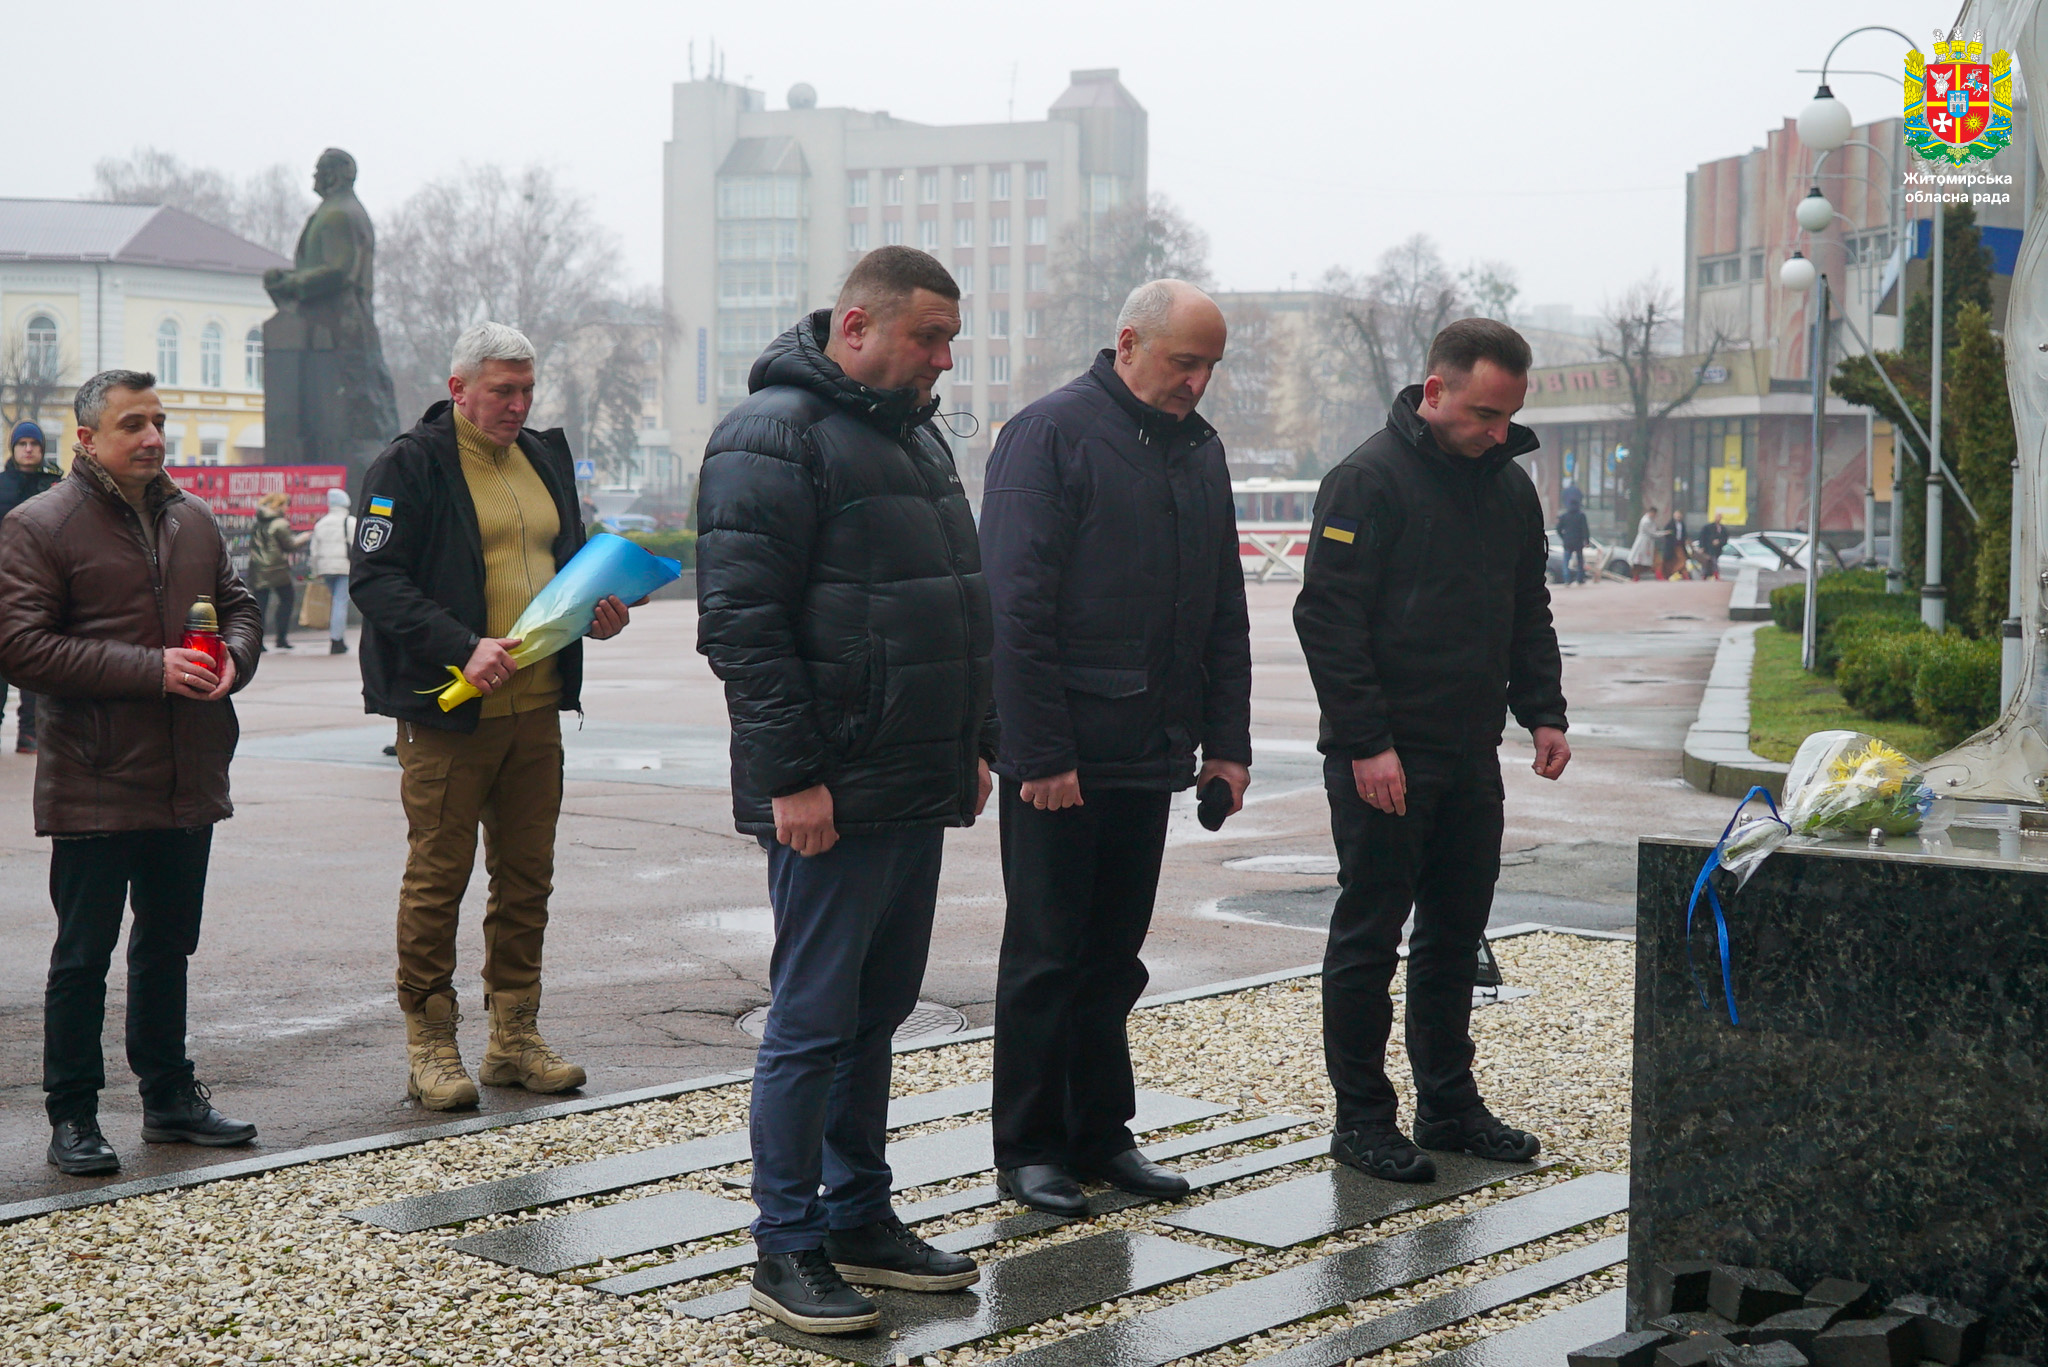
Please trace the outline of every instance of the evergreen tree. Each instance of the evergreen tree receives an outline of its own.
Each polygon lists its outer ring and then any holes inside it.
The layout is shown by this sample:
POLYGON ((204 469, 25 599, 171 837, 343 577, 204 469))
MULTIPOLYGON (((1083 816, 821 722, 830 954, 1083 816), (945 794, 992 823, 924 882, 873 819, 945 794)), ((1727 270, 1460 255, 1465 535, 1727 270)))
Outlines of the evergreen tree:
MULTIPOLYGON (((1960 309, 1945 377, 1944 454, 1980 514, 1981 522, 1972 522, 1964 512, 1959 520, 1967 538, 1967 563, 1950 582, 1949 619, 1973 637, 1996 636, 2001 629, 2009 597, 2012 475, 2016 439, 2007 389, 2003 343, 1991 330, 1990 313, 1973 302, 1960 309)), ((1950 561, 1949 546, 1944 543, 1944 563, 1950 561)))

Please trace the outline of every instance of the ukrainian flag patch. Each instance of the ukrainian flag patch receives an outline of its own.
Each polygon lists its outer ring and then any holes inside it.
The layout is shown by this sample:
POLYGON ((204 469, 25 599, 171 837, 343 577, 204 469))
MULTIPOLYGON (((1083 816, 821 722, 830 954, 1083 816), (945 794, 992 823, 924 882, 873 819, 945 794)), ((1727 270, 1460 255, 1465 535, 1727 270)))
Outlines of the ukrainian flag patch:
POLYGON ((391 498, 379 496, 371 499, 368 505, 368 514, 372 516, 391 516, 393 505, 391 498))
POLYGON ((1325 538, 1344 544, 1354 543, 1360 525, 1357 520, 1331 516, 1326 521, 1321 534, 1325 538))

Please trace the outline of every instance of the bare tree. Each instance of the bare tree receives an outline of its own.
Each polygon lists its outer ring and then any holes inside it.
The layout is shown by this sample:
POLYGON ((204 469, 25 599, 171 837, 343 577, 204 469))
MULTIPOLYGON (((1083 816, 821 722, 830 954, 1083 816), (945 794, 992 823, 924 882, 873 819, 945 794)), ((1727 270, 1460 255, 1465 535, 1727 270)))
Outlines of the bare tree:
POLYGON ((1325 273, 1321 286, 1324 296, 1318 319, 1318 332, 1336 354, 1337 365, 1376 400, 1382 410, 1390 408, 1401 389, 1424 378, 1428 349, 1438 330, 1463 312, 1468 303, 1458 281, 1444 264, 1432 238, 1419 233, 1383 254, 1374 273, 1362 279, 1335 266, 1325 273))
POLYGON ((1243 465, 1252 452, 1271 453, 1289 446, 1285 397, 1289 347, 1266 309, 1242 302, 1227 309, 1228 337, 1226 356, 1215 372, 1201 404, 1201 411, 1217 429, 1234 464, 1243 465))
MULTIPOLYGON (((0 415, 9 429, 21 421, 41 422, 45 410, 68 395, 68 387, 61 385, 62 362, 42 346, 30 345, 24 333, 16 332, 8 335, 0 350, 0 415)), ((60 444, 53 438, 46 445, 47 452, 54 455, 60 444)))
POLYGON ((1728 347, 1728 337, 1717 328, 1707 341, 1703 359, 1689 377, 1674 374, 1672 365, 1682 321, 1681 305, 1654 273, 1630 287, 1607 307, 1597 346, 1598 356, 1619 368, 1625 391, 1619 409, 1631 432, 1627 457, 1616 466, 1626 497, 1626 511, 1616 508, 1625 526, 1637 520, 1643 512, 1643 489, 1656 438, 1669 416, 1692 401, 1717 355, 1728 347))
POLYGON ((142 146, 124 158, 106 158, 95 164, 93 197, 111 202, 170 205, 286 256, 292 256, 298 235, 316 203, 306 188, 311 173, 303 176, 278 163, 239 182, 217 169, 190 165, 165 150, 142 146))
POLYGON ((1510 263, 1497 260, 1476 262, 1460 273, 1458 278, 1478 315, 1512 325, 1515 303, 1520 293, 1518 270, 1510 263))
POLYGON ((595 223, 585 200, 562 185, 548 168, 532 165, 516 172, 487 164, 426 184, 405 201, 379 236, 378 319, 402 412, 418 412, 445 391, 447 359, 462 329, 487 318, 517 327, 533 341, 542 372, 578 331, 606 322, 617 303, 618 249, 611 234, 595 223))
POLYGON ((1065 228, 1050 254, 1043 340, 1025 370, 1026 399, 1042 394, 1086 369, 1100 348, 1114 344, 1114 320, 1130 291, 1149 280, 1174 277, 1205 288, 1210 282, 1207 238, 1164 196, 1154 195, 1148 203, 1132 202, 1101 214, 1086 216, 1065 228))

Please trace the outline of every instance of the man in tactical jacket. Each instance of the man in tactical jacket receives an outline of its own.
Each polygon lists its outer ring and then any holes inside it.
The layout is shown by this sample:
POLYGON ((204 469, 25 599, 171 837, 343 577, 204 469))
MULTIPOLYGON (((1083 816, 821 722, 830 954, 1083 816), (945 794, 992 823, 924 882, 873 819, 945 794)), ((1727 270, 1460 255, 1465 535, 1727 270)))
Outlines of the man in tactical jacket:
POLYGON ((725 685, 732 730, 732 787, 737 827, 766 848, 775 930, 768 1023, 755 1067, 750 1121, 758 1262, 749 1299, 756 1309, 806 1332, 847 1333, 873 1327, 879 1314, 848 1282, 930 1291, 956 1290, 979 1279, 973 1260, 931 1248, 892 1213, 885 1143, 892 1035, 914 1007, 926 962, 946 827, 970 825, 986 803, 995 738, 991 698, 991 619, 973 518, 948 448, 932 425, 934 383, 952 365, 950 344, 960 327, 957 286, 939 261, 913 248, 886 245, 863 257, 848 275, 835 306, 804 317, 758 358, 749 396, 714 429, 699 479, 699 647, 725 685))
POLYGON ((1322 712, 1319 742, 1341 871, 1322 978, 1326 1060, 1338 1104, 1332 1156, 1375 1176, 1408 1183, 1434 1180, 1435 1164, 1421 1149, 1467 1151, 1491 1159, 1527 1160, 1540 1150, 1539 1138, 1495 1119, 1482 1102, 1472 1071, 1471 990, 1499 867, 1504 797, 1498 753, 1508 710, 1533 734, 1536 774, 1556 780, 1570 759, 1558 647, 1549 605, 1544 518, 1534 486, 1515 458, 1537 449, 1534 433, 1509 421, 1525 400, 1531 351, 1518 333, 1498 322, 1473 317, 1448 325, 1431 344, 1426 382, 1401 391, 1384 427, 1324 478, 1294 618, 1322 712), (1410 907, 1414 913, 1407 981, 1407 1042, 1419 1104, 1413 1144, 1396 1126, 1396 1097, 1383 1066, 1392 1013, 1389 989, 1410 907))

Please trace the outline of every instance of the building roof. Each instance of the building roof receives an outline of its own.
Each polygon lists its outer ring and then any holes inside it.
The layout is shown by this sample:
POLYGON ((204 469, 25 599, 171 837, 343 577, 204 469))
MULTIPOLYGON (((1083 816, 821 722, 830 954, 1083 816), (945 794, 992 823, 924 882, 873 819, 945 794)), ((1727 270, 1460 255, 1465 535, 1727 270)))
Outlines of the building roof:
POLYGON ((1095 108, 1120 108, 1136 110, 1144 108, 1120 82, 1118 68, 1073 70, 1070 74, 1071 85, 1049 106, 1052 111, 1095 108))
POLYGON ((256 275, 274 267, 288 267, 293 263, 279 254, 171 206, 81 201, 0 198, 0 262, 19 261, 109 262, 256 275))

